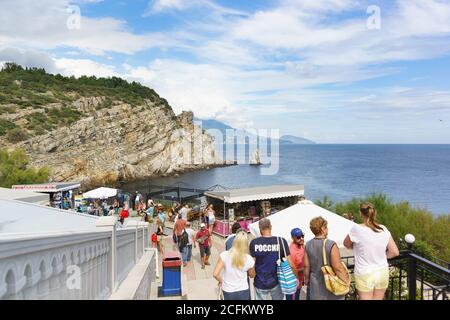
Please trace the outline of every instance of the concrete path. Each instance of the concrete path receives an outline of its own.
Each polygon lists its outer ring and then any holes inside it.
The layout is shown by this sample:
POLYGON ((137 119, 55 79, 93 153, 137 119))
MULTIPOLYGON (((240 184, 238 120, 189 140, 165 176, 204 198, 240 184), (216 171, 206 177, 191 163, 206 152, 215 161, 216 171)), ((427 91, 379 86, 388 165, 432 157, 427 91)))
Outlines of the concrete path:
MULTIPOLYGON (((157 284, 152 286, 151 299, 176 300, 217 300, 218 294, 217 288, 218 290, 217 282, 213 277, 213 271, 220 253, 225 249, 225 238, 213 234, 213 244, 211 250, 211 256, 209 260, 211 265, 205 267, 205 269, 201 269, 200 254, 199 247, 193 248, 191 260, 186 267, 181 267, 182 296, 172 297, 158 297, 156 288, 162 285, 162 255, 159 253, 158 265, 159 263, 159 279, 157 280, 157 284)), ((166 234, 169 234, 163 240, 164 252, 173 251, 179 252, 172 239, 172 223, 167 223, 166 228, 166 234)))

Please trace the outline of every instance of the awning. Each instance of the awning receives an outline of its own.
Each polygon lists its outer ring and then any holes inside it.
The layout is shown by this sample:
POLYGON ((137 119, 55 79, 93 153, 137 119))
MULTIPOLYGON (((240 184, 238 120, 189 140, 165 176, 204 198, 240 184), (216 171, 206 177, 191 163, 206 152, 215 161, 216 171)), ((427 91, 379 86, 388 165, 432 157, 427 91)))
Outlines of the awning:
POLYGON ((106 187, 102 187, 83 193, 83 198, 97 199, 108 198, 117 196, 117 191, 119 190, 115 189, 106 187))
POLYGON ((37 192, 58 192, 72 190, 78 188, 81 186, 79 182, 62 182, 60 183, 36 184, 18 185, 14 185, 13 184, 12 189, 19 190, 25 190, 37 192))
POLYGON ((274 186, 257 187, 253 188, 233 189, 226 190, 222 191, 206 191, 203 195, 214 198, 219 199, 227 203, 234 203, 250 201, 254 201, 288 197, 299 196, 304 195, 304 185, 272 185, 274 186))

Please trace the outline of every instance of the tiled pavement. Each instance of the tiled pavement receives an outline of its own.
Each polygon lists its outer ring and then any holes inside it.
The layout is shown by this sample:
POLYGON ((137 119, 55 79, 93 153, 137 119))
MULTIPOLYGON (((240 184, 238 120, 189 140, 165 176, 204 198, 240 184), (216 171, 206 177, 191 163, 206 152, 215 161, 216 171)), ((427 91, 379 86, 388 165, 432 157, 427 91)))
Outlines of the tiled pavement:
MULTIPOLYGON (((218 295, 217 281, 213 277, 213 271, 219 255, 224 249, 225 238, 213 234, 213 244, 211 250, 210 265, 205 267, 205 269, 201 269, 200 254, 198 246, 193 249, 191 260, 186 267, 181 267, 182 296, 172 297, 158 297, 156 288, 162 285, 162 256, 160 253, 158 258, 159 270, 159 277, 157 280, 157 285, 153 285, 152 288, 151 299, 178 300, 184 299, 193 300, 216 300, 218 295)), ((163 240, 164 251, 178 251, 178 250, 172 239, 172 224, 166 224, 166 234, 169 234, 163 240)))

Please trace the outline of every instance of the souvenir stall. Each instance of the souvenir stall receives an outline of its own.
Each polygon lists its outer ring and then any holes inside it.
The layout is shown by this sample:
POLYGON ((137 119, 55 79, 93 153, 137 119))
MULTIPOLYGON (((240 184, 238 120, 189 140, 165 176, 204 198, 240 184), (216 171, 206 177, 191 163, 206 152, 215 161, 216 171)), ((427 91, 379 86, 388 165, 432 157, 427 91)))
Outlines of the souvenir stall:
POLYGON ((50 206, 53 207, 63 209, 75 209, 75 195, 78 194, 78 191, 81 185, 77 182, 63 182, 59 183, 55 183, 40 184, 18 185, 13 185, 11 189, 20 190, 26 190, 40 193, 44 193, 49 194, 50 198, 50 206))
POLYGON ((249 232, 249 225, 257 221, 262 218, 291 206, 297 203, 300 196, 304 196, 304 187, 301 185, 275 185, 272 186, 237 189, 230 189, 219 191, 207 191, 204 193, 208 204, 213 204, 216 217, 216 222, 214 226, 213 232, 217 234, 225 237, 230 234, 231 227, 236 220, 245 231, 249 232))

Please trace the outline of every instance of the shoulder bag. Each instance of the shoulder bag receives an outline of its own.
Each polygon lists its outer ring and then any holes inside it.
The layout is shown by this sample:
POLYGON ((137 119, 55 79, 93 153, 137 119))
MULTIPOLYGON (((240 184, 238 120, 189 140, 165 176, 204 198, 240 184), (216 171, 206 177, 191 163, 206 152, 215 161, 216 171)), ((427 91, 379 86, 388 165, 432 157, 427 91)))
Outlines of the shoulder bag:
POLYGON ((281 249, 280 240, 283 247, 284 254, 286 255, 286 250, 284 245, 284 241, 277 236, 277 240, 279 248, 279 258, 277 262, 277 275, 280 286, 283 294, 288 295, 292 295, 296 293, 298 285, 298 280, 290 267, 289 263, 285 257, 281 258, 281 249))
MULTIPOLYGON (((323 251, 323 265, 321 268, 324 278, 324 280, 327 290, 333 293, 334 295, 339 296, 344 295, 348 293, 350 289, 350 283, 346 283, 337 276, 332 267, 328 264, 326 250, 326 243, 327 239, 324 239, 323 244, 322 253, 323 251)), ((347 266, 341 260, 341 262, 345 269, 348 274, 347 266)))

